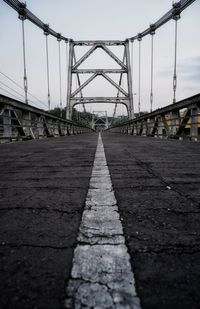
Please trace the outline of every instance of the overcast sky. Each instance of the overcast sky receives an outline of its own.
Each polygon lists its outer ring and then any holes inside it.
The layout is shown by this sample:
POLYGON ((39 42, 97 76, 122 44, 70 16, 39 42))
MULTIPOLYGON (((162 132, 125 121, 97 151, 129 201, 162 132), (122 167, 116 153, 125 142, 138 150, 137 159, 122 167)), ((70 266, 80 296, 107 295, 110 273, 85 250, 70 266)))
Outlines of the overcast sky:
MULTIPOLYGON (((171 9, 172 4, 171 0, 93 0, 26 0, 27 6, 33 13, 57 32, 61 32, 65 36, 75 40, 118 39, 123 40, 135 35, 149 27, 149 24, 156 22, 164 13, 171 9)), ((177 100, 200 93, 200 17, 200 1, 197 0, 181 14, 181 18, 178 22, 178 66, 177 71, 178 77, 177 100)), ((171 104, 173 95, 172 88, 174 53, 174 21, 170 21, 158 30, 154 38, 155 45, 154 54, 154 109, 171 104)), ((0 5, 0 40, 1 44, 0 55, 0 72, 2 72, 22 86, 23 86, 22 44, 21 23, 16 12, 1 0, 0 5)), ((43 32, 30 22, 26 20, 25 25, 27 60, 28 91, 47 104, 47 84, 46 73, 45 40, 43 32)), ((141 110, 149 112, 150 106, 149 100, 150 86, 150 35, 142 39, 142 53, 141 110)), ((52 107, 58 106, 59 102, 58 48, 58 43, 55 38, 49 37, 50 86, 52 107)), ((116 89, 99 77, 99 78, 86 88, 84 94, 88 96, 116 96, 116 89)), ((97 50, 81 67, 88 68, 117 68, 116 64, 101 50, 97 50)), ((133 86, 135 111, 138 111, 138 42, 133 43, 133 86)), ((9 95, 8 91, 20 99, 20 95, 9 88, 11 88, 23 95, 23 91, 0 73, 0 92, 9 95)), ((61 42, 62 62, 62 97, 63 107, 66 103, 66 44, 61 42)), ((97 110, 107 110, 111 116, 114 106, 103 105, 88 105, 87 110, 91 112, 97 110)), ((76 53, 78 59, 86 49, 77 48, 76 53)), ((126 114, 125 107, 118 107, 118 114, 126 114)), ((122 48, 115 48, 116 54, 122 58, 122 48)), ((32 101, 42 107, 41 103, 30 97, 32 101)), ((113 76, 114 80, 118 80, 119 76, 113 76)), ((126 87, 125 79, 122 85, 126 87)))

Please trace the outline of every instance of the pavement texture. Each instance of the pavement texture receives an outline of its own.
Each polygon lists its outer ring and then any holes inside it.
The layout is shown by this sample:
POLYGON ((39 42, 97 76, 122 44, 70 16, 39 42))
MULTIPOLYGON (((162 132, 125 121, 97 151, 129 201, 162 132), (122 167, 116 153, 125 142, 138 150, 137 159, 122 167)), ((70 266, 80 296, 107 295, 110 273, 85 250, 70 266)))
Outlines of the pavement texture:
POLYGON ((65 291, 72 266, 72 259, 77 237, 93 165, 97 142, 97 133, 80 135, 6 144, 0 145, 0 251, 1 269, 0 292, 1 290, 0 309, 19 308, 62 308, 65 297, 65 291))
POLYGON ((83 308, 91 309, 95 308, 108 309, 120 309, 124 308, 135 309, 140 309, 140 303, 136 294, 134 276, 131 269, 130 260, 124 237, 115 197, 112 186, 108 169, 101 137, 99 136, 97 148, 87 197, 78 236, 78 244, 74 252, 73 265, 70 279, 67 289, 66 307, 70 309, 72 308, 79 309, 83 308))
POLYGON ((164 140, 154 138, 138 137, 105 132, 102 136, 108 165, 123 227, 127 246, 130 254, 136 282, 136 289, 141 302, 142 309, 196 309, 200 308, 200 187, 200 144, 188 141, 164 140))

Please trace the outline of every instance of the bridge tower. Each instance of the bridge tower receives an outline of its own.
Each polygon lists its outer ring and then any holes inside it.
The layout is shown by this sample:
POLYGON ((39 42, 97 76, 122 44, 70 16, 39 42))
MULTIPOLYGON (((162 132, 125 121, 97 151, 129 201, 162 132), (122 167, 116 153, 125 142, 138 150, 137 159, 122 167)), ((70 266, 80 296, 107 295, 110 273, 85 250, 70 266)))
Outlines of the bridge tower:
POLYGON ((69 40, 69 51, 68 74, 67 100, 66 105, 66 118, 71 120, 72 114, 72 109, 75 105, 79 104, 98 103, 103 103, 122 104, 126 106, 127 110, 128 118, 133 120, 134 116, 133 94, 132 89, 132 81, 130 59, 130 55, 129 40, 121 41, 77 41, 69 40), (109 83, 116 88, 117 92, 116 97, 84 97, 82 90, 98 76, 100 76, 105 79, 109 83), (120 69, 79 69, 80 65, 92 54, 94 53, 96 49, 101 49, 120 66, 120 69), (84 46, 88 46, 89 49, 77 62, 75 52, 75 47, 81 47, 84 46), (121 61, 118 56, 108 47, 117 46, 123 47, 123 58, 121 61), (72 87, 73 75, 77 76, 78 86, 72 93, 72 87), (90 76, 85 82, 81 84, 80 77, 83 74, 90 74, 90 76), (117 83, 107 74, 119 74, 119 83, 117 83), (122 86, 122 79, 125 74, 127 78, 127 91, 122 86))
POLYGON ((107 111, 97 111, 93 112, 93 115, 91 123, 91 128, 94 129, 95 129, 96 126, 101 127, 105 129, 108 129, 109 126, 108 119, 107 111), (97 115, 97 119, 95 119, 96 117, 97 115))

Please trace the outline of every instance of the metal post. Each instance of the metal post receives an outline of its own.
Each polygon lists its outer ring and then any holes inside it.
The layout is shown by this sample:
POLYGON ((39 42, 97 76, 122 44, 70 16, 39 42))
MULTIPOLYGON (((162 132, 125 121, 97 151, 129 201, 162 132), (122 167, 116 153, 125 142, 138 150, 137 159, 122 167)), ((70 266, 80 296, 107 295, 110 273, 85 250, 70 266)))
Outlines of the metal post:
POLYGON ((129 102, 130 106, 129 107, 129 115, 130 119, 133 119, 134 117, 134 111, 133 100, 132 83, 131 69, 130 56, 129 44, 129 40, 126 40, 125 44, 126 56, 126 63, 128 71, 127 77, 128 85, 129 102))
POLYGON ((66 119, 71 119, 71 107, 70 102, 71 98, 72 82, 72 76, 73 58, 73 53, 74 45, 72 40, 70 40, 69 43, 69 53, 68 70, 68 76, 67 93, 66 111, 66 119))

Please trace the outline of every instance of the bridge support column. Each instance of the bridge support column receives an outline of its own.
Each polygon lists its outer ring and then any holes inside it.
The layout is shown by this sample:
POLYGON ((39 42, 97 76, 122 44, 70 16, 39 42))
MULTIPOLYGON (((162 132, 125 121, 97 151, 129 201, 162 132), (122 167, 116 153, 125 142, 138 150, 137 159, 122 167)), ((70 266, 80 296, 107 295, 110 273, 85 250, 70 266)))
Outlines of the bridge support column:
POLYGON ((67 90, 67 94, 66 111, 66 119, 71 120, 72 114, 71 100, 72 82, 72 72, 73 62, 74 46, 73 41, 70 41, 69 44, 69 53, 68 70, 68 75, 67 90))
POLYGON ((133 119, 134 117, 134 109, 133 100, 132 83, 131 65, 130 58, 130 50, 129 41, 128 39, 125 43, 126 59, 127 69, 128 75, 127 73, 128 85, 129 103, 129 108, 128 115, 129 119, 133 119))
POLYGON ((200 108, 197 106, 196 106, 191 109, 191 122, 190 133, 191 139, 197 141, 199 137, 199 127, 198 120, 200 113, 200 108))
POLYGON ((2 116, 3 118, 3 137, 6 138, 10 138, 12 137, 12 133, 11 118, 11 111, 9 109, 5 109, 2 116))
POLYGON ((171 116, 170 119, 171 117, 170 133, 172 135, 176 135, 176 132, 180 124, 180 117, 179 110, 176 110, 171 112, 171 116))
POLYGON ((34 134, 31 128, 32 127, 31 120, 31 113, 27 111, 26 113, 25 110, 22 114, 22 121, 21 119, 22 123, 23 129, 27 137, 34 138, 35 138, 34 134))

